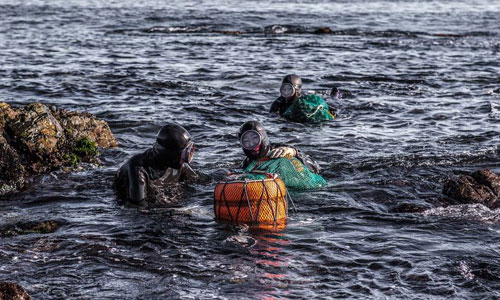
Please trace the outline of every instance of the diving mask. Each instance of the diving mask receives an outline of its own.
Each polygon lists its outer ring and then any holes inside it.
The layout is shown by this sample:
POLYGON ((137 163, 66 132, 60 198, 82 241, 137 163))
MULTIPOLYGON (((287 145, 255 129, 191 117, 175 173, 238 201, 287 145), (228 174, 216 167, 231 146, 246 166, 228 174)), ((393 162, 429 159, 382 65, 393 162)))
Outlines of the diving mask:
POLYGON ((251 151, 259 152, 259 149, 262 142, 262 137, 258 131, 254 130, 248 130, 241 135, 240 139, 240 143, 243 148, 243 149, 251 151))
POLYGON ((192 160, 194 155, 195 149, 194 143, 193 142, 189 142, 189 143, 183 150, 181 154, 181 163, 190 163, 192 160))
POLYGON ((293 97, 295 94, 296 96, 297 90, 300 88, 297 86, 295 86, 289 83, 284 83, 281 85, 280 92, 280 93, 282 97, 287 99, 293 97))

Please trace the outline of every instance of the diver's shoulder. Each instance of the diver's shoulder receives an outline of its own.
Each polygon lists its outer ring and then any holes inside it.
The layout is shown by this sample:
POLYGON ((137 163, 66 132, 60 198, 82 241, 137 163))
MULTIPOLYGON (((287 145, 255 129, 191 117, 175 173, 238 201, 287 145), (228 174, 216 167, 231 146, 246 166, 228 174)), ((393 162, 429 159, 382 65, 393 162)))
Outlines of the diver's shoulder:
POLYGON ((127 165, 127 167, 135 167, 142 166, 144 163, 144 158, 147 154, 147 151, 140 153, 134 155, 130 158, 128 160, 124 165, 124 166, 127 165))
POLYGON ((277 97, 279 98, 275 99, 271 105, 270 112, 276 112, 280 111, 280 107, 282 106, 282 100, 281 98, 283 97, 277 97))
POLYGON ((284 97, 280 96, 277 98, 276 98, 275 102, 281 103, 285 103, 286 101, 286 99, 284 97))

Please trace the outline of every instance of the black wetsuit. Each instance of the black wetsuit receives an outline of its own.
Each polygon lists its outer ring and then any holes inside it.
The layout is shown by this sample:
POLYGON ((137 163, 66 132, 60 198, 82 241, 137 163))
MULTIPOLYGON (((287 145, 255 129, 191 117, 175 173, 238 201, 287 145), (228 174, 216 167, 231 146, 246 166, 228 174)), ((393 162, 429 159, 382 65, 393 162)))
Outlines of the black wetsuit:
POLYGON ((131 158, 124 164, 120 168, 116 174, 114 185, 119 197, 130 201, 137 204, 169 202, 168 196, 175 196, 180 188, 174 184, 183 181, 195 181, 199 178, 194 170, 185 162, 180 169, 174 169, 160 159, 155 153, 154 149, 148 149, 148 150, 131 158))
MULTIPOLYGON (((306 154, 301 152, 297 148, 286 145, 280 144, 276 144, 278 145, 271 145, 270 150, 280 147, 288 147, 292 148, 296 151, 297 155, 295 157, 301 161, 305 166, 309 168, 309 170, 317 174, 321 173, 321 169, 318 163, 316 162, 306 154)), ((242 168, 246 168, 251 162, 255 160, 248 157, 246 157, 242 163, 241 166, 242 168)))
POLYGON ((290 107, 293 102, 293 99, 292 101, 288 101, 283 97, 279 96, 272 104, 270 110, 270 112, 277 112, 281 115, 290 107))

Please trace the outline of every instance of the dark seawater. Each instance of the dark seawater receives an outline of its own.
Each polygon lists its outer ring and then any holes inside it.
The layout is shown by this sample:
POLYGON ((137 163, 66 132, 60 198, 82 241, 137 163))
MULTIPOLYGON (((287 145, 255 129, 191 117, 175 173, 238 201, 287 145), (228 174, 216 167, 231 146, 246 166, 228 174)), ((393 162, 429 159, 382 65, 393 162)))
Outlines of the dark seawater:
POLYGON ((0 1, 0 100, 16 105, 37 101, 69 109, 92 112, 109 123, 122 147, 102 152, 103 167, 67 174, 59 172, 36 179, 29 191, 0 200, 0 224, 53 219, 65 224, 55 233, 0 238, 0 280, 11 280, 24 286, 37 299, 217 299, 310 298, 492 299, 500 297, 500 212, 479 210, 472 217, 452 213, 419 214, 390 212, 397 204, 406 203, 435 207, 447 176, 486 167, 499 172, 500 88, 500 2, 496 1, 331 1, 180 1, 174 5, 164 1, 44 0, 0 1), (149 148, 158 129, 166 122, 177 121, 190 131, 197 145, 194 167, 208 174, 237 165, 244 158, 235 134, 242 122, 253 119, 263 121, 273 142, 291 143, 318 159, 329 185, 320 191, 292 194, 299 209, 282 232, 264 232, 243 228, 231 229, 214 222, 212 193, 215 183, 191 186, 181 200, 168 207, 139 209, 118 204, 110 186, 115 171, 129 156, 149 148), (277 95, 282 76, 294 72, 304 78, 304 89, 321 94, 337 84, 345 95, 334 103, 340 114, 334 122, 320 125, 293 124, 266 112, 277 95), (315 35, 310 33, 323 25, 335 31, 333 35, 315 35), (239 36, 220 34, 221 30, 243 31, 239 36))

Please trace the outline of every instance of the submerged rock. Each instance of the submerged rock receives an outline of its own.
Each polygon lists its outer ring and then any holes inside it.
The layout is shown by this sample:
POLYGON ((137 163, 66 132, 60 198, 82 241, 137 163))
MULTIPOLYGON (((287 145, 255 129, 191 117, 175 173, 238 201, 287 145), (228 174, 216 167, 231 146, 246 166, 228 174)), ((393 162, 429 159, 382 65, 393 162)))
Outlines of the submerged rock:
POLYGON ((26 178, 61 168, 74 168, 81 162, 99 163, 97 147, 110 148, 118 145, 106 122, 98 119, 88 113, 72 112, 58 109, 54 107, 50 108, 40 103, 34 103, 18 108, 13 108, 5 103, 0 103, 0 195, 16 192, 26 187, 26 178))
POLYGON ((28 300, 32 299, 23 287, 11 282, 0 282, 0 300, 28 300))
POLYGON ((443 194, 449 198, 443 199, 452 204, 470 204, 475 203, 482 204, 491 209, 495 209, 500 207, 500 176, 487 169, 483 169, 467 175, 463 175, 456 179, 451 179, 444 183, 443 194))
POLYGON ((479 183, 484 185, 490 188, 497 198, 499 198, 500 196, 500 175, 497 174, 488 169, 484 169, 474 172, 472 175, 479 183))
POLYGON ((243 34, 243 32, 241 31, 229 31, 226 30, 222 31, 216 31, 219 33, 229 35, 235 35, 235 36, 243 34))
POLYGON ((334 32, 328 27, 319 27, 321 28, 317 28, 314 32, 314 34, 331 34, 334 32))
POLYGON ((52 233, 56 231, 61 226, 60 222, 53 220, 46 220, 48 221, 36 222, 33 221, 29 222, 20 222, 15 224, 9 225, 5 225, 0 228, 0 237, 7 237, 34 233, 39 234, 52 233))

